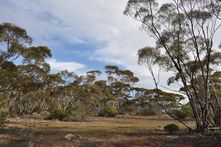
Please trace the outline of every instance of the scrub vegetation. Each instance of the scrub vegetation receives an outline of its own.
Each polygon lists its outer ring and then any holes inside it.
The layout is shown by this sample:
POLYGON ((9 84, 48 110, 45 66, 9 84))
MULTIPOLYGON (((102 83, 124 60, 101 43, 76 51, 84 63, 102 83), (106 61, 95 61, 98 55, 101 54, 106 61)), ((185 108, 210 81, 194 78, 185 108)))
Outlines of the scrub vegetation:
POLYGON ((95 69, 80 75, 67 70, 56 72, 52 72, 47 60, 52 57, 51 49, 46 46, 33 46, 33 40, 25 29, 11 23, 5 22, 0 24, 0 146, 7 146, 154 146, 189 146, 221 146, 221 84, 221 73, 220 69, 221 53, 214 45, 215 35, 221 28, 221 5, 219 1, 213 0, 173 0, 169 3, 158 3, 154 0, 128 0, 124 14, 140 22, 144 31, 156 40, 156 45, 152 47, 148 46, 139 49, 137 53, 139 65, 145 65, 153 79, 155 89, 148 89, 136 86, 140 79, 130 70, 122 68, 115 65, 105 65, 103 72, 95 69), (170 72, 171 76, 168 80, 168 85, 175 83, 181 85, 178 93, 160 90, 160 72, 170 72))

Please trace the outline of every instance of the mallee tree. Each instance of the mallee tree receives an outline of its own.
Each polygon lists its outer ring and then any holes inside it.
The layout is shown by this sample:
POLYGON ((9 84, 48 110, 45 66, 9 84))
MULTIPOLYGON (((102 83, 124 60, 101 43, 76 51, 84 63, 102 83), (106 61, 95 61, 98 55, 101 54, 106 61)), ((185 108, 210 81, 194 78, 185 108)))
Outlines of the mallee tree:
POLYGON ((221 114, 220 116, 221 107, 220 98, 218 94, 217 84, 214 81, 214 74, 220 69, 221 54, 214 46, 214 39, 215 35, 220 29, 221 6, 219 1, 213 0, 173 0, 169 3, 165 3, 160 4, 155 0, 129 0, 124 13, 138 21, 141 22, 143 30, 147 31, 151 37, 153 37, 156 41, 156 47, 145 47, 139 50, 139 58, 143 63, 150 62, 149 58, 151 57, 151 64, 157 64, 166 71, 170 71, 174 74, 168 79, 168 84, 176 82, 182 83, 182 87, 181 90, 185 91, 191 105, 197 126, 197 131, 203 132, 208 130, 211 127, 221 126, 220 125, 221 114))

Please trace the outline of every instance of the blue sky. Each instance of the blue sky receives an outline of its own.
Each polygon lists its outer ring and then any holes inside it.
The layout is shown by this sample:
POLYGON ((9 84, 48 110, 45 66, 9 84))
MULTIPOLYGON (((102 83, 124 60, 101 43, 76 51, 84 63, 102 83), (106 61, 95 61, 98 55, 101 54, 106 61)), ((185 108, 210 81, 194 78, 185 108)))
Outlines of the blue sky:
MULTIPOLYGON (((153 40, 147 36, 145 32, 141 31, 139 23, 128 17, 123 15, 123 12, 127 2, 127 0, 51 0, 0 0, 0 23, 5 22, 10 22, 26 29, 29 34, 33 39, 33 45, 45 45, 52 49, 53 57, 47 61, 51 66, 53 71, 55 71, 67 69, 79 74, 82 74, 89 70, 96 69, 103 70, 105 65, 110 64, 119 66, 123 68, 132 70, 142 81, 137 85, 152 89, 153 85, 151 77, 146 68, 138 65, 137 62, 137 50, 145 46, 152 46, 155 44, 153 40)), ((166 85, 166 80, 170 75, 170 73, 161 73, 161 81, 162 85, 166 85)))

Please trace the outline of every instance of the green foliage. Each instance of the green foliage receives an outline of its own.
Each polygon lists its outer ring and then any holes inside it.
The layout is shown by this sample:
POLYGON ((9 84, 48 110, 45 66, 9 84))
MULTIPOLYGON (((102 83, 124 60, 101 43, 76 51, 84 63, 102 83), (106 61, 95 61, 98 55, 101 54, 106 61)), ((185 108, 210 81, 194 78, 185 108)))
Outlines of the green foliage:
MULTIPOLYGON (((148 98, 140 101, 138 107, 141 114, 154 114, 157 109, 152 105, 151 96, 147 96, 157 92, 151 89, 149 93, 145 93, 146 89, 135 87, 132 86, 139 81, 132 71, 125 69, 120 69, 119 67, 112 65, 108 65, 105 67, 106 71, 106 79, 98 81, 98 77, 101 73, 101 71, 95 70, 89 71, 84 75, 78 75, 73 72, 70 72, 66 70, 53 74, 50 73, 50 65, 45 61, 52 56, 50 49, 45 46, 32 46, 32 40, 24 29, 9 23, 0 24, 0 42, 2 45, 2 51, 0 54, 0 102, 9 110, 9 114, 15 116, 23 116, 21 115, 32 116, 38 118, 46 118, 64 120, 74 117, 83 121, 89 116, 101 115, 110 117, 120 113, 125 114, 126 110, 123 105, 130 98, 136 98, 141 95, 148 98), (22 61, 19 65, 16 61, 17 58, 22 61), (147 102, 149 106, 145 106, 147 102), (46 114, 42 114, 40 113, 46 112, 46 114), (50 114, 47 114, 48 110, 50 114)), ((171 103, 176 103, 180 98, 171 94, 161 92, 160 101, 171 106, 171 103)), ((140 51, 140 56, 144 59, 150 54, 154 54, 157 61, 162 60, 158 56, 160 51, 153 48, 145 48, 140 51)), ((134 111, 134 105, 138 105, 135 103, 129 106, 129 112, 136 114, 136 110, 134 111)))
POLYGON ((215 134, 221 137, 221 128, 215 132, 215 134))
POLYGON ((182 105, 180 109, 177 109, 173 111, 173 115, 177 117, 179 119, 183 119, 192 118, 193 116, 192 108, 191 107, 189 103, 188 103, 184 105, 182 105))
POLYGON ((50 114, 48 117, 48 119, 54 119, 63 120, 69 116, 70 115, 66 112, 60 109, 56 108, 53 108, 49 110, 50 114))
MULTIPOLYGON (((31 115, 35 117, 39 117, 62 120, 66 119, 70 117, 74 117, 81 120, 85 120, 89 116, 97 115, 104 106, 110 102, 116 103, 116 107, 119 107, 118 101, 123 98, 127 99, 130 93, 130 89, 134 83, 138 82, 138 78, 134 76, 133 72, 129 70, 122 70, 116 66, 111 66, 113 65, 106 66, 107 80, 102 81, 98 81, 97 77, 102 73, 97 70, 88 71, 86 75, 82 75, 80 76, 72 72, 64 71, 54 74, 50 74, 50 65, 45 61, 52 56, 50 49, 46 46, 32 46, 32 38, 27 34, 26 30, 10 23, 4 23, 0 25, 0 42, 2 45, 2 51, 0 54, 0 97, 5 99, 1 99, 1 104, 5 101, 5 105, 9 110, 9 114, 16 116, 31 115), (14 64, 17 58, 22 61, 21 64, 14 64), (43 115, 39 112, 45 112, 49 110, 50 114, 43 115)), ((108 107, 103 110, 105 115, 110 116, 114 116, 117 111, 113 108, 108 107)))
POLYGON ((161 113, 159 106, 154 106, 156 107, 150 106, 148 109, 148 111, 146 113, 147 116, 155 116, 159 115, 157 116, 162 115, 162 111, 161 113))
MULTIPOLYGON (((138 51, 138 63, 146 66, 151 74, 157 90, 160 83, 159 82, 157 76, 159 77, 153 68, 156 63, 158 66, 166 71, 170 71, 172 76, 168 80, 168 84, 178 83, 183 85, 182 89, 186 94, 191 104, 198 131, 204 132, 210 126, 220 126, 220 113, 221 106, 219 103, 220 100, 219 93, 220 82, 214 82, 212 77, 217 70, 215 67, 221 63, 221 52, 214 48, 213 43, 215 39, 214 34, 220 30, 220 21, 221 11, 220 2, 216 0, 207 1, 209 0, 185 0, 165 2, 160 2, 156 0, 128 0, 124 13, 124 14, 129 16, 140 22, 144 31, 156 41, 156 44, 154 48, 150 47, 146 47, 138 51)), ((186 112, 175 112, 179 117, 184 118, 189 110, 186 112)), ((163 108, 166 103, 160 103, 163 108)), ((166 112, 171 112, 171 110, 167 110, 166 112)))
POLYGON ((193 113, 190 103, 186 103, 188 104, 183 105, 181 108, 182 111, 186 114, 188 118, 193 118, 193 113))
POLYGON ((181 110, 174 110, 173 115, 177 117, 177 118, 182 120, 187 118, 188 116, 188 114, 181 110))
POLYGON ((72 108, 72 113, 75 120, 81 121, 85 121, 88 116, 92 116, 94 112, 93 109, 93 108, 89 103, 88 105, 81 103, 76 103, 78 104, 74 104, 74 106, 72 108))
POLYGON ((155 108, 153 108, 146 106, 148 107, 141 108, 137 110, 134 111, 136 111, 136 115, 147 116, 153 116, 160 115, 161 112, 155 108))
POLYGON ((170 133, 173 133, 179 130, 179 127, 175 124, 171 124, 164 126, 164 130, 170 133))
POLYGON ((110 117, 115 117, 117 114, 117 112, 116 108, 115 108, 112 106, 106 105, 106 107, 105 105, 101 111, 100 110, 99 116, 110 117))
POLYGON ((50 116, 50 112, 48 111, 42 111, 38 114, 44 118, 46 118, 50 116))
POLYGON ((2 128, 6 122, 7 114, 8 113, 4 111, 0 111, 0 128, 2 128))

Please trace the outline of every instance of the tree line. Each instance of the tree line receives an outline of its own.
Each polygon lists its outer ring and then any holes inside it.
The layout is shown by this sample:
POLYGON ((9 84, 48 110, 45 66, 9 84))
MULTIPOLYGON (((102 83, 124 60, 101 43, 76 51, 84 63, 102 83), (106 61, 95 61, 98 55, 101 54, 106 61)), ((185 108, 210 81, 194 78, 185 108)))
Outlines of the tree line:
POLYGON ((191 110, 188 104, 183 106, 179 103, 184 97, 180 95, 166 92, 154 89, 147 89, 134 86, 139 80, 132 71, 125 69, 120 69, 119 67, 112 65, 105 66, 105 78, 103 79, 99 77, 103 72, 96 70, 89 71, 83 75, 78 75, 72 72, 66 70, 55 73, 50 73, 50 65, 45 61, 52 56, 51 50, 45 46, 32 46, 32 39, 28 34, 25 29, 10 23, 2 23, 0 26, 0 106, 0 112, 12 117, 17 116, 31 116, 34 114, 42 115, 49 119, 69 120, 68 119, 84 121, 88 116, 114 116, 118 114, 145 115, 150 115, 165 114, 164 110, 155 102, 160 102, 163 106, 183 118, 191 115, 191 110), (161 96, 156 98, 156 94, 157 93, 161 96), (184 109, 186 113, 182 113, 184 109))

